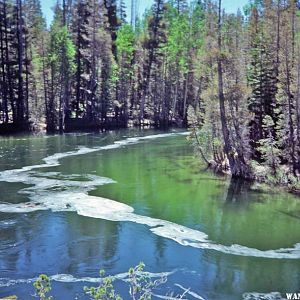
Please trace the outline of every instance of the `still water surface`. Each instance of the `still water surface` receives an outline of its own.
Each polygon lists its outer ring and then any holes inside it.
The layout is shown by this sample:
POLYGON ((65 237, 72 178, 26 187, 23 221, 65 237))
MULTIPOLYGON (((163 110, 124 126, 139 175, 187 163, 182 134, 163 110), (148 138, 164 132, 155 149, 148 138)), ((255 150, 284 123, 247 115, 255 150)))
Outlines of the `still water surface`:
MULTIPOLYGON (((101 134, 72 134, 48 136, 21 136, 10 138, 0 138, 0 297, 15 294, 22 299, 34 299, 32 283, 35 277, 42 273, 52 276, 53 295, 58 299, 86 299, 82 291, 83 286, 95 284, 99 269, 105 269, 108 274, 121 276, 131 267, 143 260, 152 277, 166 275, 169 281, 155 292, 161 296, 171 292, 182 293, 182 287, 191 289, 187 299, 246 299, 249 293, 300 292, 300 234, 300 199, 277 190, 265 190, 239 182, 232 182, 204 171, 195 157, 184 132, 161 133, 153 131, 126 130, 101 134)), ((129 299, 124 281, 117 279, 116 284, 124 299, 129 299)))

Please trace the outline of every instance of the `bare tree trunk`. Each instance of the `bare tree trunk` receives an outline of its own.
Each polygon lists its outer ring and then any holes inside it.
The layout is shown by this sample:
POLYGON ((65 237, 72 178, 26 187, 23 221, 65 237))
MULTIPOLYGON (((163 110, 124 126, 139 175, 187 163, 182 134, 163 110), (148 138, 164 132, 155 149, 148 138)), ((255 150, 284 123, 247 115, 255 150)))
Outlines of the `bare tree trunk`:
POLYGON ((224 150, 227 157, 229 161, 229 166, 232 172, 236 171, 235 170, 235 162, 233 154, 233 150, 231 145, 229 131, 227 124, 226 112, 225 107, 225 98, 223 88, 223 73, 221 53, 222 49, 222 44, 221 31, 222 27, 221 20, 221 15, 222 11, 221 7, 222 3, 222 0, 219 0, 218 26, 218 48, 219 50, 217 66, 218 74, 218 89, 219 99, 220 113, 224 143, 224 150))
POLYGON ((25 92, 24 109, 24 116, 26 121, 28 121, 29 117, 29 79, 29 67, 28 46, 27 36, 24 37, 25 46, 25 50, 24 48, 25 54, 25 70, 26 74, 25 79, 25 92))
POLYGON ((293 113, 293 105, 294 107, 293 100, 293 96, 291 92, 291 76, 290 72, 288 47, 288 37, 286 34, 285 43, 285 51, 284 56, 285 54, 285 62, 286 82, 286 92, 288 100, 288 115, 289 135, 290 154, 291 158, 293 171, 294 175, 296 175, 296 164, 295 151, 294 130, 294 124, 292 115, 293 113))
POLYGON ((184 98, 183 107, 183 121, 184 125, 188 125, 186 124, 187 122, 187 104, 188 88, 188 74, 186 75, 185 84, 184 98))
MULTIPOLYGON (((300 46, 298 43, 297 46, 297 85, 296 102, 296 114, 297 140, 298 147, 300 147, 300 46)), ((299 160, 300 158, 298 158, 298 162, 297 164, 299 170, 299 160)))
POLYGON ((280 41, 280 23, 281 17, 280 4, 281 0, 276 0, 278 1, 277 4, 277 30, 276 47, 276 70, 277 74, 276 74, 278 77, 279 67, 280 59, 279 59, 280 41))
MULTIPOLYGON (((78 119, 79 115, 79 110, 80 96, 80 92, 81 74, 81 63, 80 44, 80 37, 81 33, 80 26, 80 21, 78 18, 77 23, 78 21, 77 28, 77 57, 76 62, 77 66, 76 77, 76 116, 78 119)), ((77 4, 80 5, 80 4, 81 3, 77 4)), ((80 9, 80 7, 77 8, 80 9)), ((79 12, 78 13, 79 15, 79 12)))
MULTIPOLYGON (((66 50, 64 44, 62 47, 62 59, 60 71, 61 73, 61 90, 59 102, 59 130, 61 134, 64 131, 65 127, 66 103, 67 105, 68 101, 68 87, 69 83, 68 76, 68 71, 66 67, 66 50)), ((67 8, 66 5, 65 0, 63 0, 63 26, 67 26, 66 21, 66 13, 67 8)))
MULTIPOLYGON (((2 88, 1 86, 3 101, 3 110, 4 108, 3 115, 3 121, 4 123, 8 123, 8 93, 6 76, 5 67, 6 63, 5 58, 4 39, 5 38, 2 25, 4 22, 1 17, 0 23, 1 25, 0 32, 0 38, 1 44, 0 42, 1 52, 1 61, 2 81, 2 88)), ((3 18, 6 18, 6 15, 3 15, 3 18)))
POLYGON ((17 121, 18 123, 22 123, 24 119, 24 103, 23 82, 23 57, 24 53, 23 32, 23 26, 22 5, 22 0, 17 0, 17 28, 18 50, 18 91, 17 112, 17 121))
MULTIPOLYGON (((17 117, 17 115, 14 100, 14 93, 13 88, 11 71, 10 64, 8 63, 10 60, 9 54, 8 35, 8 29, 7 18, 5 17, 4 19, 4 31, 5 49, 5 53, 6 69, 7 77, 8 81, 9 101, 11 105, 12 113, 13 117, 13 121, 16 121, 17 117)), ((7 16, 7 11, 6 0, 4 0, 3 3, 3 10, 4 16, 6 16, 7 16)))
POLYGON ((48 123, 49 112, 48 103, 48 85, 46 72, 45 59, 45 51, 44 44, 44 40, 42 37, 42 56, 43 54, 42 61, 42 65, 43 71, 42 69, 43 75, 43 83, 44 95, 45 107, 46 123, 48 123))

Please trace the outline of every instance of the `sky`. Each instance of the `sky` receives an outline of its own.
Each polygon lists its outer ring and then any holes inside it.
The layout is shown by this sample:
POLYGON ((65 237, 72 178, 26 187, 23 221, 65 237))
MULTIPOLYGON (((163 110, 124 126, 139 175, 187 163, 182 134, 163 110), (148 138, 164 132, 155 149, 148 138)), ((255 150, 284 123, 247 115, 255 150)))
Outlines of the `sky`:
MULTIPOLYGON (((239 9, 237 8, 242 8, 248 1, 249 0, 223 0, 223 6, 227 13, 234 13, 239 9)), ((47 20, 48 26, 51 22, 53 17, 53 13, 52 9, 57 0, 41 0, 42 8, 44 14, 47 20)), ((153 0, 138 0, 139 4, 139 14, 142 15, 144 11, 148 8, 150 8, 153 2, 153 0)), ((125 3, 127 7, 128 13, 126 14, 130 15, 130 6, 131 0, 125 0, 125 3)))

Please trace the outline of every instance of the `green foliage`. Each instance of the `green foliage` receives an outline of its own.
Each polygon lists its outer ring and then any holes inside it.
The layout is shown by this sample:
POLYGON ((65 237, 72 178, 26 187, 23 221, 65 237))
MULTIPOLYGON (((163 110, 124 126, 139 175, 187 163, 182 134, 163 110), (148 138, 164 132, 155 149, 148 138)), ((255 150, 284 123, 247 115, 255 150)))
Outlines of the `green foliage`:
MULTIPOLYGON (((145 264, 141 261, 137 266, 133 267, 128 270, 128 276, 126 279, 129 285, 129 289, 130 299, 135 300, 151 300, 153 291, 159 286, 167 282, 167 277, 161 277, 156 280, 152 280, 149 273, 145 272, 145 264)), ((84 287, 84 291, 91 299, 96 300, 122 300, 122 297, 115 291, 114 282, 114 278, 109 276, 105 278, 105 271, 101 269, 99 273, 100 277, 100 283, 98 287, 84 287)), ((51 290, 51 285, 49 277, 45 275, 40 275, 38 279, 34 283, 34 287, 36 288, 37 294, 40 298, 40 300, 52 300, 52 297, 48 297, 47 295, 51 290)), ((183 299, 184 294, 171 298, 174 299, 183 299)))
POLYGON ((275 137, 276 135, 276 130, 275 126, 277 117, 275 110, 278 105, 276 99, 278 91, 278 66, 275 61, 276 61, 278 53, 274 46, 275 40, 274 30, 270 28, 270 24, 273 24, 275 11, 271 11, 271 8, 266 4, 263 5, 260 1, 254 1, 255 6, 252 9, 249 22, 249 41, 250 47, 249 51, 250 59, 250 63, 248 64, 247 77, 248 82, 251 88, 251 94, 249 98, 249 110, 252 114, 252 120, 250 129, 252 140, 259 145, 269 143, 266 141, 258 141, 265 138, 269 139, 270 132, 275 137), (273 120, 273 129, 270 131, 268 126, 264 126, 262 120, 267 116, 273 120), (265 6, 264 8, 266 16, 265 18, 261 18, 258 8, 265 6))
POLYGON ((162 283, 165 279, 163 278, 159 281, 152 281, 148 274, 143 273, 145 266, 144 262, 140 262, 135 268, 130 268, 129 271, 129 279, 130 289, 129 293, 130 293, 132 299, 145 300, 151 300, 152 296, 152 290, 162 283))
POLYGON ((100 276, 102 279, 101 283, 99 287, 84 287, 84 289, 85 293, 89 295, 91 299, 100 300, 122 300, 122 298, 115 291, 113 284, 114 279, 112 277, 108 277, 104 278, 105 274, 105 270, 101 270, 100 272, 100 276))
POLYGON ((134 58, 135 46, 135 35, 132 27, 128 24, 123 24, 120 28, 117 33, 116 45, 117 49, 117 58, 118 64, 115 64, 115 67, 112 73, 112 77, 115 82, 121 80, 120 84, 125 85, 133 73, 133 68, 132 63, 134 58))
POLYGON ((188 53, 190 46, 189 40, 190 36, 189 17, 187 12, 179 14, 176 8, 170 5, 169 6, 166 15, 168 26, 167 42, 165 46, 165 49, 167 53, 168 59, 172 62, 176 63, 180 70, 185 73, 189 70, 187 65, 188 61, 188 53))
POLYGON ((135 36, 134 32, 132 28, 129 24, 125 24, 120 27, 120 28, 117 33, 116 45, 117 47, 117 52, 119 60, 126 59, 127 62, 131 62, 135 48, 135 36))
POLYGON ((59 69, 61 64, 62 64, 63 60, 67 68, 71 74, 75 69, 75 65, 74 60, 76 51, 75 50, 75 46, 70 37, 68 29, 66 26, 61 27, 60 23, 55 21, 51 28, 50 35, 49 63, 57 69, 59 69))
POLYGON ((119 79, 119 74, 118 65, 115 63, 113 63, 111 67, 110 74, 110 80, 111 84, 115 84, 119 79))
POLYGON ((280 156, 281 152, 279 147, 278 142, 274 137, 273 133, 272 132, 274 128, 274 122, 272 118, 268 115, 263 119, 263 127, 268 134, 267 134, 266 138, 262 139, 259 140, 259 145, 258 149, 261 153, 265 165, 269 166, 272 170, 273 175, 276 175, 277 170, 280 163, 280 156))
MULTIPOLYGON (((129 290, 130 298, 136 300, 151 300, 152 294, 153 289, 166 282, 166 278, 164 277, 154 281, 152 281, 149 275, 144 272, 145 264, 141 261, 137 266, 129 269, 128 274, 128 280, 130 288, 129 290)), ((121 296, 118 294, 116 292, 113 284, 114 280, 112 277, 104 277, 105 273, 102 269, 100 272, 100 276, 102 279, 100 285, 97 287, 85 287, 84 289, 87 294, 93 299, 98 300, 122 300, 121 296)))
POLYGON ((47 295, 51 290, 51 285, 49 277, 46 275, 43 274, 39 276, 39 277, 33 284, 36 290, 36 293, 40 300, 51 300, 52 298, 51 296, 47 296, 47 295))

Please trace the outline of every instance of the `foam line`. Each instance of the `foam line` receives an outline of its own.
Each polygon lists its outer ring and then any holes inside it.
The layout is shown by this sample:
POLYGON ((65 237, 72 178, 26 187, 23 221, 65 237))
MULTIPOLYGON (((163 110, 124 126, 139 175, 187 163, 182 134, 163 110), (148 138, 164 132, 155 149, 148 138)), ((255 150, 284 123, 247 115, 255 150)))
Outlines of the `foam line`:
POLYGON ((286 300, 286 298, 283 298, 281 294, 278 292, 264 293, 260 293, 254 292, 252 293, 244 293, 243 296, 243 300, 286 300))
POLYGON ((180 298, 171 296, 161 295, 153 293, 152 292, 152 296, 156 297, 154 298, 169 300, 176 300, 180 299, 185 300, 189 300, 185 298, 180 298))
POLYGON ((73 211, 83 216, 121 222, 128 221, 148 226, 153 233, 157 235, 174 241, 184 246, 188 246, 201 249, 213 250, 228 254, 246 256, 282 259, 300 259, 300 244, 296 244, 293 248, 289 248, 273 250, 268 250, 264 251, 239 245, 235 245, 227 246, 215 243, 209 240, 206 234, 200 231, 191 229, 181 225, 167 221, 140 215, 134 213, 134 209, 128 205, 112 200, 88 195, 84 193, 63 192, 59 193, 40 193, 31 197, 32 201, 30 203, 14 204, 0 204, 0 212, 25 213, 41 210, 51 209, 53 211, 73 211))
POLYGON ((300 259, 300 242, 294 246, 295 247, 264 251, 239 245, 224 246, 211 241, 205 233, 174 223, 164 220, 149 217, 136 214, 133 208, 125 204, 113 200, 92 196, 87 193, 99 185, 110 184, 116 182, 111 179, 93 175, 78 175, 78 174, 66 176, 58 172, 38 173, 33 169, 51 167, 60 164, 59 160, 66 157, 85 154, 101 150, 114 149, 119 147, 136 143, 141 140, 160 138, 175 135, 175 133, 141 137, 129 138, 122 141, 118 141, 110 145, 96 148, 87 148, 83 147, 77 150, 64 153, 57 153, 44 159, 45 164, 24 167, 20 169, 8 170, 0 173, 0 181, 24 183, 31 186, 19 191, 27 194, 31 202, 18 204, 0 203, 0 212, 11 213, 28 213, 41 210, 64 211, 73 211, 83 216, 113 221, 126 222, 132 222, 147 226, 153 234, 172 240, 180 245, 203 249, 213 250, 227 254, 278 259, 300 259), (85 181, 76 181, 79 177, 85 181))
POLYGON ((0 173, 0 181, 4 181, 9 182, 5 179, 13 175, 13 174, 17 174, 41 168, 45 168, 54 167, 60 165, 59 160, 68 157, 74 156, 83 155, 104 150, 110 150, 133 144, 136 144, 141 141, 149 140, 174 136, 183 135, 188 135, 188 132, 180 132, 178 133, 174 132, 172 133, 160 134, 152 135, 137 137, 133 137, 127 138, 123 140, 115 141, 113 144, 91 148, 85 147, 84 146, 78 147, 78 150, 70 151, 62 153, 57 153, 53 155, 47 157, 43 159, 44 164, 40 164, 36 165, 28 166, 18 169, 11 170, 7 170, 0 173))
MULTIPOLYGON (((50 276, 49 275, 49 280, 62 283, 76 283, 80 282, 85 283, 98 283, 102 282, 105 278, 95 277, 76 277, 70 274, 58 274, 50 276)), ((36 281, 39 278, 18 279, 0 278, 0 288, 12 286, 20 284, 30 284, 36 281)), ((169 272, 154 273, 148 272, 137 272, 138 275, 142 275, 146 276, 150 278, 163 278, 168 277, 176 272, 176 270, 169 272)), ((124 273, 122 273, 114 275, 108 277, 115 280, 119 280, 128 281, 129 277, 128 276, 128 272, 124 273)))
POLYGON ((168 137, 179 135, 187 135, 190 133, 186 132, 181 132, 183 133, 172 133, 160 134, 138 137, 130 137, 123 140, 116 141, 112 144, 107 145, 105 146, 95 147, 93 148, 81 147, 76 151, 71 151, 63 153, 58 153, 51 156, 49 156, 43 159, 43 160, 46 164, 47 165, 55 166, 59 165, 59 160, 66 157, 81 155, 87 154, 104 150, 110 150, 120 148, 125 146, 139 143, 140 141, 151 140, 159 138, 163 138, 168 137))

